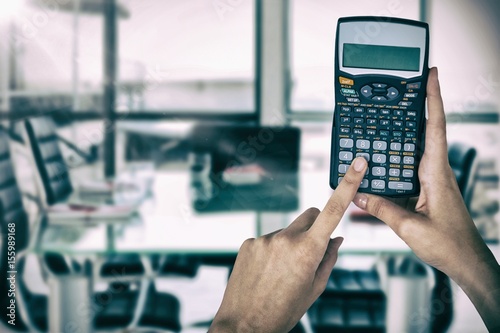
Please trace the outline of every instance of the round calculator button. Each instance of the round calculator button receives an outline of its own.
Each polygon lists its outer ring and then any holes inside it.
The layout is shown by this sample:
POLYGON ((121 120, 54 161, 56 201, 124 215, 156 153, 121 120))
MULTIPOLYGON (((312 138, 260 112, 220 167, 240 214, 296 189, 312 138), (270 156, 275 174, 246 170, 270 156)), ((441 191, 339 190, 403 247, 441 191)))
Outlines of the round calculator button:
POLYGON ((356 143, 356 148, 361 149, 369 149, 370 147, 370 141, 366 140, 357 140, 356 143))
POLYGON ((386 95, 389 100, 392 100, 398 97, 399 95, 399 91, 394 87, 389 87, 387 90, 387 95, 386 95))
POLYGON ((348 173, 347 172, 347 171, 349 167, 349 165, 347 164, 340 164, 338 168, 338 172, 342 174, 348 173))
POLYGON ((378 176, 382 177, 386 175, 386 169, 382 167, 373 167, 372 170, 372 175, 377 176, 378 176))
POLYGON ((368 98, 372 96, 372 88, 370 86, 366 85, 361 88, 361 93, 363 96, 368 98))
POLYGON ((403 177, 410 178, 414 176, 414 171, 412 170, 403 170, 403 177))
POLYGON ((386 163, 386 155, 380 154, 373 154, 372 159, 373 162, 376 163, 381 164, 386 163))

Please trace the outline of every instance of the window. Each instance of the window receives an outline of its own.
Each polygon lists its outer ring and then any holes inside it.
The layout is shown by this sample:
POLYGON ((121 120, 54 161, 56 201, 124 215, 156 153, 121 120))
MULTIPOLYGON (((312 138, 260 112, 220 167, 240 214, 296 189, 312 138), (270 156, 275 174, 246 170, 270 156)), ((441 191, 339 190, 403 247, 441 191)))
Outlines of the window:
POLYGON ((464 0, 444 0, 440 1, 429 1, 431 42, 430 47, 430 63, 439 67, 441 86, 447 112, 462 113, 492 112, 498 113, 500 105, 500 63, 498 59, 500 52, 500 41, 498 37, 500 30, 500 22, 498 18, 500 14, 500 3, 496 1, 483 0, 471 2, 464 0))
MULTIPOLYGON (((439 66, 441 86, 447 112, 460 113, 498 113, 500 102, 500 85, 497 79, 500 75, 500 64, 497 57, 500 52, 500 41, 497 37, 500 30, 500 5, 499 1, 482 0, 474 2, 463 0, 446 0, 442 1, 424 1, 427 5, 427 20, 430 26, 430 66, 439 66)), ((382 0, 373 1, 361 0, 353 2, 340 2, 325 0, 292 0, 291 27, 291 53, 292 83, 290 107, 292 111, 311 111, 332 112, 334 103, 333 86, 333 60, 336 24, 338 17, 366 15, 394 16, 417 20, 420 16, 420 0, 382 0)))
POLYGON ((102 85, 103 23, 101 10, 89 10, 84 1, 81 2, 82 6, 78 12, 74 11, 73 2, 64 1, 35 1, 20 2, 10 17, 3 17, 5 36, 10 36, 7 52, 2 53, 7 56, 10 69, 8 75, 9 86, 6 93, 9 97, 9 109, 16 113, 35 110, 40 113, 58 110, 97 110, 101 108, 102 85))
POLYGON ((333 73, 334 49, 336 26, 338 18, 348 16, 370 15, 375 16, 394 16, 417 20, 419 19, 419 8, 420 4, 418 0, 370 0, 346 1, 342 2, 326 0, 291 0, 291 51, 292 85, 290 106, 292 111, 300 111, 333 112, 334 105, 333 84, 333 73))
POLYGON ((130 13, 129 17, 119 21, 119 91, 118 108, 122 111, 149 111, 176 112, 185 110, 190 111, 203 111, 216 113, 245 112, 254 112, 254 19, 254 1, 217 1, 195 0, 184 1, 168 0, 129 0, 124 3, 130 13))

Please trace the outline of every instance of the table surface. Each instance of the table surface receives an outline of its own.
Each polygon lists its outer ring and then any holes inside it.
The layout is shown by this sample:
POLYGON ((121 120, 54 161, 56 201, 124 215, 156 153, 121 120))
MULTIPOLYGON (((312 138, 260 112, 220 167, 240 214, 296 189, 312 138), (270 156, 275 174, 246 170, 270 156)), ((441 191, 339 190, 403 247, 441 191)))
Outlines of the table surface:
MULTIPOLYGON (((286 226, 305 209, 313 206, 322 208, 333 191, 328 187, 328 175, 324 172, 299 172, 299 210, 291 212, 262 212, 254 211, 197 213, 193 208, 190 190, 190 174, 186 171, 156 171, 149 195, 141 203, 136 214, 131 219, 109 223, 101 223, 89 224, 83 221, 77 221, 69 226, 60 226, 42 223, 38 229, 37 241, 31 250, 38 253, 55 252, 71 255, 113 254, 122 253, 159 254, 179 253, 216 254, 236 254, 244 240, 286 226)), ((406 254, 411 252, 407 245, 396 236, 392 230, 384 224, 355 222, 351 220, 350 215, 355 208, 352 204, 332 236, 343 236, 345 240, 339 254, 406 254)))

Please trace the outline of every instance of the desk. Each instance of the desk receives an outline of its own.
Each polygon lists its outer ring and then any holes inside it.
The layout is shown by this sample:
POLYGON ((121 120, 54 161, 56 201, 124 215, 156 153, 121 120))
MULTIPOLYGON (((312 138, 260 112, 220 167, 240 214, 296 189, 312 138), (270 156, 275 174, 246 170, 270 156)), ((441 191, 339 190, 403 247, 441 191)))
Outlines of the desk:
MULTIPOLYGON (((40 237, 35 250, 39 255, 48 252, 56 252, 69 255, 100 255, 124 253, 158 254, 181 253, 236 253, 244 240, 287 226, 304 210, 311 206, 322 207, 332 192, 328 186, 326 173, 320 172, 310 172, 301 174, 299 178, 299 208, 296 212, 279 213, 250 211, 246 212, 229 212, 199 213, 192 208, 190 189, 190 176, 188 172, 177 171, 175 172, 158 172, 153 183, 152 195, 145 199, 139 208, 138 215, 128 221, 118 222, 112 225, 99 224, 93 225, 76 224, 72 227, 47 225, 40 229, 40 237)), ((385 224, 370 224, 350 221, 349 210, 332 236, 345 236, 345 241, 341 248, 341 254, 362 254, 385 253, 404 254, 412 252, 407 245, 396 236, 385 224)))
MULTIPOLYGON (((31 251, 39 255, 50 252, 93 259, 97 256, 114 254, 137 253, 145 257, 154 254, 184 254, 205 255, 212 254, 235 255, 245 239, 258 236, 286 226, 307 208, 313 206, 322 207, 332 192, 328 185, 328 175, 324 172, 302 172, 299 177, 299 208, 292 212, 263 212, 253 211, 200 213, 193 209, 190 191, 190 174, 186 171, 157 171, 150 194, 139 207, 138 214, 129 220, 112 224, 105 224, 64 226, 42 225, 39 229, 38 240, 31 251)), ((349 211, 344 217, 334 235, 341 235, 345 237, 345 241, 340 251, 340 255, 387 254, 408 254, 412 251, 384 224, 373 225, 349 221, 349 211)))

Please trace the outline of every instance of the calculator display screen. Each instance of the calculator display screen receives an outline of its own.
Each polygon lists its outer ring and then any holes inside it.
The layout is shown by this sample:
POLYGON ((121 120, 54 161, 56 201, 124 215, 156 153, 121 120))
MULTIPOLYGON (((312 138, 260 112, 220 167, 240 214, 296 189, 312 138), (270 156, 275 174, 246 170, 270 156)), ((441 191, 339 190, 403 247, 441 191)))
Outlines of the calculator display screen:
POLYGON ((343 67, 359 68, 408 71, 419 71, 420 63, 420 48, 376 45, 359 44, 343 43, 343 67))

